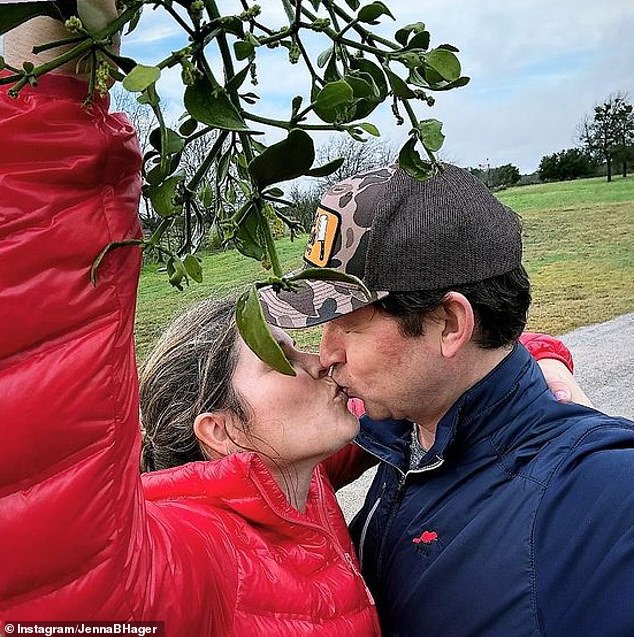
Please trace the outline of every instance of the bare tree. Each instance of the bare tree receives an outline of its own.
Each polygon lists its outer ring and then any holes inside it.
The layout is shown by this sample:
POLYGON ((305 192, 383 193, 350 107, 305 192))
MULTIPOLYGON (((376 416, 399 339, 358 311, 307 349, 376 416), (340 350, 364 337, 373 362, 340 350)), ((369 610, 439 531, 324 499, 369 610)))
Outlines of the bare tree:
POLYGON ((396 161, 396 151, 385 141, 373 138, 361 143, 349 137, 331 136, 327 143, 318 149, 317 155, 321 163, 325 164, 343 157, 343 163, 335 172, 320 180, 323 189, 346 178, 396 161))
MULTIPOLYGON (((148 105, 140 104, 137 100, 136 95, 124 89, 118 82, 112 89, 110 95, 112 110, 125 113, 130 120, 137 134, 143 157, 151 147, 150 140, 150 134, 157 125, 157 120, 152 110, 148 105)), ((158 219, 147 196, 142 196, 139 213, 144 229, 153 230, 158 224, 158 219)))
POLYGON ((633 107, 626 92, 619 92, 609 96, 605 102, 594 107, 593 115, 586 115, 578 127, 578 139, 588 151, 606 163, 608 183, 612 180, 613 161, 619 161, 621 165, 623 178, 627 175, 627 161, 634 143, 634 118, 633 107))

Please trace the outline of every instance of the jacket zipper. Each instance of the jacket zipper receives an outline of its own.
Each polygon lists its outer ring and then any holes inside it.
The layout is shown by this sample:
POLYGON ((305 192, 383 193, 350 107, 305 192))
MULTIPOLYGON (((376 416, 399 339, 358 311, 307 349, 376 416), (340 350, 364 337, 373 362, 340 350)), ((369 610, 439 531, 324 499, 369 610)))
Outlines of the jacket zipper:
POLYGON ((363 558, 365 541, 368 528, 372 518, 378 507, 380 503, 387 484, 388 483, 384 482, 379 493, 379 496, 372 507, 363 525, 361 534, 359 542, 359 559, 361 570, 363 569, 363 558))
POLYGON ((375 601, 365 581, 362 576, 361 572, 356 567, 353 560, 351 555, 347 552, 343 555, 345 555, 345 559, 353 573, 355 573, 363 584, 366 594, 367 598, 371 605, 375 605, 375 601))
POLYGON ((376 564, 377 573, 380 573, 383 566, 383 547, 387 539, 387 535, 396 515, 395 509, 399 507, 402 500, 405 494, 405 486, 408 476, 417 473, 424 473, 437 469, 446 461, 440 456, 436 456, 436 460, 430 464, 419 469, 411 469, 405 472, 401 471, 397 466, 396 469, 401 475, 396 491, 396 497, 392 509, 392 513, 389 517, 386 523, 383 535, 383 540, 379 546, 378 557, 376 564))
MULTIPOLYGON (((444 462, 444 458, 440 456, 436 456, 437 460, 432 464, 422 468, 414 470, 409 470, 405 473, 398 467, 392 463, 386 460, 364 447, 360 445, 363 450, 370 455, 376 458, 381 462, 388 464, 398 471, 401 475, 397 492, 397 498, 405 484, 408 474, 421 473, 439 468, 444 462)), ((363 568, 364 547, 366 537, 370 522, 380 503, 387 484, 385 481, 380 490, 379 496, 373 505, 363 525, 359 543, 359 560, 362 571, 363 568)))

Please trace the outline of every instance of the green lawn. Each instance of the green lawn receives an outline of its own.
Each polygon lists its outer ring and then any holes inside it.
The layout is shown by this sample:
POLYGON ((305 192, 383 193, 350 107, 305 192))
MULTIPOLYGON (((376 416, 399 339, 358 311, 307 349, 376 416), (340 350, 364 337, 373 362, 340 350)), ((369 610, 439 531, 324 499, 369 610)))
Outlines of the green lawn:
MULTIPOLYGON (((534 287, 534 300, 529 322, 530 329, 559 334, 579 326, 599 322, 634 310, 634 175, 625 179, 617 178, 609 185, 603 178, 511 188, 499 193, 499 198, 520 213, 523 219, 525 238, 525 259, 534 287)), ((151 265, 144 268, 141 276, 137 316, 137 348, 141 360, 158 334, 172 316, 198 299, 210 296, 220 297, 239 289, 262 274, 259 264, 230 250, 220 253, 204 255, 204 284, 193 284, 182 293, 168 285, 165 273, 157 272, 157 265, 151 265)), ((300 267, 305 238, 301 237, 294 242, 284 239, 277 242, 283 267, 288 270, 300 267)), ((300 344, 314 348, 319 339, 319 329, 294 332, 300 344)))

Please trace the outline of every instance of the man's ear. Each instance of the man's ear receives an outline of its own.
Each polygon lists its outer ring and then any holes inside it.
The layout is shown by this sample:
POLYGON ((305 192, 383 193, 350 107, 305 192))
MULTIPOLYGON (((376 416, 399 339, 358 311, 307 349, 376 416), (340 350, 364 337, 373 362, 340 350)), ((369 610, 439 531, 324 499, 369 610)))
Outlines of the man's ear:
POLYGON ((231 427, 231 416, 225 412, 219 411, 207 412, 200 414, 195 418, 193 426, 194 433, 205 449, 208 455, 212 458, 222 458, 235 452, 236 447, 228 433, 231 427))
POLYGON ((465 296, 457 292, 448 292, 438 309, 434 312, 434 316, 443 322, 441 337, 441 350, 444 357, 451 358, 461 351, 465 345, 471 341, 475 327, 475 319, 472 306, 465 296))

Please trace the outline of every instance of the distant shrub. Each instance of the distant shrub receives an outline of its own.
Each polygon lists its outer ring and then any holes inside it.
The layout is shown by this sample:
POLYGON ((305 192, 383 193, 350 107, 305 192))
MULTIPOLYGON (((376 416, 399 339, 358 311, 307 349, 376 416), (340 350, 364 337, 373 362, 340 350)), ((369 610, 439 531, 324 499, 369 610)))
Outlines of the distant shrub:
POLYGON ((543 156, 539 166, 538 173, 540 181, 559 181, 572 180, 585 177, 593 176, 597 168, 597 163, 587 151, 577 148, 572 148, 549 155, 543 156))

